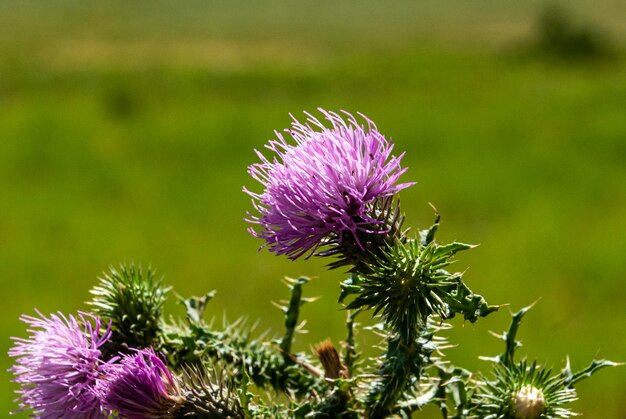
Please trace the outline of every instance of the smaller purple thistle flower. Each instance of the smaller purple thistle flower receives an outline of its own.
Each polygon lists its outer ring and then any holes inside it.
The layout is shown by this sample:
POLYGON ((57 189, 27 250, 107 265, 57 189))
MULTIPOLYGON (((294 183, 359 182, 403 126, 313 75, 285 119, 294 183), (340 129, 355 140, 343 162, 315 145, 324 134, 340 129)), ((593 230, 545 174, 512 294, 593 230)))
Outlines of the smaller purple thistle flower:
POLYGON ((137 351, 135 355, 124 355, 120 362, 109 366, 106 377, 100 383, 98 391, 106 407, 111 410, 117 411, 122 418, 135 419, 143 419, 172 417, 185 401, 177 382, 166 365, 153 349, 149 348, 137 351))
POLYGON ((37 311, 40 318, 24 315, 19 318, 31 327, 28 331, 31 335, 27 338, 12 338, 16 345, 8 351, 9 356, 16 358, 16 364, 10 369, 16 377, 13 381, 22 386, 17 392, 20 411, 30 411, 33 416, 41 418, 104 418, 108 414, 102 407, 99 399, 95 392, 95 386, 107 363, 102 363, 100 347, 110 338, 110 326, 101 333, 102 321, 97 316, 79 312, 77 317, 52 314, 47 318, 37 311))
POLYGON ((340 245, 347 234, 351 235, 362 249, 357 233, 385 234, 387 230, 375 227, 383 222, 370 214, 375 201, 389 197, 414 183, 397 184, 398 179, 407 169, 401 167, 400 162, 404 154, 392 156, 393 146, 377 129, 375 124, 361 113, 366 125, 360 125, 355 117, 344 111, 345 119, 339 114, 318 109, 332 126, 328 127, 308 113, 307 123, 301 123, 294 118, 291 129, 284 130, 295 140, 295 145, 289 144, 281 134, 276 132, 277 139, 270 141, 265 147, 277 154, 271 161, 260 152, 256 152, 261 161, 248 167, 249 174, 263 185, 264 191, 258 194, 243 188, 251 197, 258 216, 248 214, 247 221, 260 226, 258 231, 250 226, 249 231, 253 236, 264 239, 271 251, 295 259, 311 251, 311 255, 331 234, 340 245))

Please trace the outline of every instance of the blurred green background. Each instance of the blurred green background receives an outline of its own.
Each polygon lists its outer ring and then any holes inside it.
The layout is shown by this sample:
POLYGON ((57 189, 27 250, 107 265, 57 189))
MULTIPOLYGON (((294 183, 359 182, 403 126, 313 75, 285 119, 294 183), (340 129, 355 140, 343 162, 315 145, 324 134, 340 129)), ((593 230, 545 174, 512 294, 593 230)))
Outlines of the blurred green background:
MULTIPOLYGON (((480 247, 459 256, 458 270, 468 268, 466 282, 493 303, 509 303, 514 310, 541 298, 521 328, 522 353, 559 369, 568 353, 575 368, 583 367, 595 356, 626 362, 625 304, 626 252, 626 2, 616 0, 576 1, 548 4, 537 1, 303 1, 131 1, 87 2, 64 0, 0 1, 0 293, 2 300, 0 355, 0 417, 15 407, 7 355, 11 336, 25 336, 20 313, 80 310, 97 276, 111 264, 130 261, 153 266, 183 296, 218 289, 209 311, 218 318, 245 315, 280 333, 282 318, 271 303, 287 296, 281 277, 304 274, 317 277, 304 292, 324 298, 303 308, 310 333, 298 339, 298 350, 326 338, 343 339, 343 314, 336 303, 342 272, 326 272, 322 259, 293 262, 256 250, 260 243, 248 235, 242 218, 251 205, 241 186, 259 190, 246 174, 246 167, 255 161, 254 151, 290 122, 288 115, 320 107, 366 113, 406 156, 404 162, 410 169, 403 179, 419 183, 401 194, 408 225, 424 228, 433 220, 432 202, 443 216, 439 239, 481 243, 480 247)), ((507 308, 474 325, 457 322, 448 336, 459 346, 448 351, 449 358, 475 370, 488 370, 478 356, 498 354, 502 346, 487 331, 502 331, 509 323, 507 308)), ((626 369, 605 370, 578 387, 581 399, 573 408, 588 418, 626 418, 626 369)), ((181 316, 181 308, 172 303, 169 313, 181 316)), ((369 345, 375 340, 364 331, 360 337, 369 345)), ((439 417, 432 410, 422 417, 439 417)))

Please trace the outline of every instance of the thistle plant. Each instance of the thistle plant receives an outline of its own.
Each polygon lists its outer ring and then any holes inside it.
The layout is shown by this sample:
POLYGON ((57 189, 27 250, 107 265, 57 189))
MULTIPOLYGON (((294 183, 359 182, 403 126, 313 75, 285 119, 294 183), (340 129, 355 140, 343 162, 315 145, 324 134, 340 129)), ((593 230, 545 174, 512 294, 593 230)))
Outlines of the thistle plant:
POLYGON ((398 193, 414 184, 400 180, 407 170, 402 164, 403 153, 395 154, 393 145, 367 117, 319 110, 325 122, 309 114, 303 123, 294 118, 291 126, 266 145, 269 155, 256 151, 259 161, 247 169, 260 188, 243 188, 251 198, 253 209, 246 215, 250 233, 272 252, 290 259, 318 257, 328 260, 328 269, 343 269, 348 276, 339 286, 339 307, 346 312, 346 339, 337 346, 330 340, 311 342, 312 352, 294 352, 293 343, 302 325, 300 307, 315 300, 304 295, 309 278, 285 279, 290 297, 277 305, 285 320, 282 336, 257 335, 243 318, 217 326, 204 318, 215 291, 194 297, 176 296, 186 312, 182 318, 164 317, 164 304, 171 289, 155 278, 152 270, 124 264, 102 275, 87 304, 93 311, 72 316, 56 315, 21 318, 31 327, 28 338, 14 338, 15 345, 8 354, 16 359, 12 371, 18 386, 18 409, 40 418, 74 417, 165 418, 201 417, 210 418, 410 418, 430 403, 440 409, 443 418, 535 419, 568 418, 575 415, 569 404, 577 398, 575 385, 601 368, 620 364, 604 360, 594 361, 586 369, 573 373, 568 363, 556 374, 536 360, 515 360, 517 329, 528 307, 514 314, 509 330, 500 336, 505 342, 505 352, 490 359, 494 370, 486 376, 449 363, 444 352, 450 345, 443 335, 456 315, 472 323, 497 311, 502 306, 490 304, 467 284, 463 273, 451 269, 456 253, 474 248, 462 242, 440 243, 435 238, 441 222, 437 214, 433 226, 413 233, 405 226, 398 193), (382 339, 380 352, 369 358, 362 356, 358 335, 371 330, 382 339), (357 320, 366 311, 373 316, 376 324, 364 329, 357 320), (283 395, 278 403, 263 396, 268 392, 283 395))

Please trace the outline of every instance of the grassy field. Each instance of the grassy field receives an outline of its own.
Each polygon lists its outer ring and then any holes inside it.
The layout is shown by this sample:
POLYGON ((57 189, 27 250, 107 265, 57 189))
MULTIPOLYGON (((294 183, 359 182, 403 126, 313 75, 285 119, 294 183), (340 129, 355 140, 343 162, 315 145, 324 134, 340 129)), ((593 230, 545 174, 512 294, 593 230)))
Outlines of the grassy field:
MULTIPOLYGON (((459 258, 458 269, 470 267, 465 280, 491 303, 509 303, 514 310, 541 298, 522 327, 523 353, 558 369, 567 353, 576 369, 595 357, 626 361, 625 305, 626 247, 626 62, 619 42, 611 59, 566 61, 528 51, 540 2, 484 2, 474 7, 465 2, 397 2, 391 8, 373 1, 341 3, 251 2, 244 8, 225 2, 112 2, 106 6, 68 1, 0 2, 0 26, 13 28, 0 34, 0 293, 4 298, 0 320, 0 418, 13 408, 8 360, 9 336, 24 336, 20 313, 84 310, 89 288, 108 265, 126 261, 153 265, 183 296, 218 289, 209 311, 218 318, 244 315, 280 332, 281 314, 269 304, 287 295, 279 279, 304 274, 317 277, 304 292, 324 297, 304 310, 310 333, 297 341, 302 350, 330 335, 336 342, 343 338, 342 315, 336 302, 342 272, 327 272, 321 260, 290 262, 256 250, 260 243, 245 232, 244 213, 252 207, 241 186, 256 187, 246 175, 246 166, 255 161, 254 150, 290 123, 288 114, 320 107, 364 112, 407 154, 404 161, 410 168, 405 178, 419 183, 401 194, 408 225, 423 228, 432 221, 431 201, 444 217, 439 238, 482 244, 459 258)), ((624 418, 626 378, 623 368, 604 371, 578 387, 581 399, 574 407, 588 418, 624 418)), ((509 321, 506 309, 474 325, 457 323, 449 337, 461 346, 448 351, 451 359, 474 369, 487 369, 477 356, 497 354, 501 344, 487 332, 504 330, 509 321)), ((601 27, 615 40, 626 39, 624 2, 570 2, 573 14, 601 27)), ((170 314, 181 315, 181 308, 171 304, 170 314)))

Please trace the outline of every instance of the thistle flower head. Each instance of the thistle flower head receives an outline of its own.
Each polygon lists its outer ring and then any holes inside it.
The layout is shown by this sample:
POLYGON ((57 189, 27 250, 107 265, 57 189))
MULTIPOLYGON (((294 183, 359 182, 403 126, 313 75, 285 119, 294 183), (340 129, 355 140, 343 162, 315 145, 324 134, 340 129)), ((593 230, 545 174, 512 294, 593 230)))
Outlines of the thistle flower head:
POLYGON ((95 392, 95 386, 106 365, 100 359, 101 353, 100 348, 110 336, 110 328, 103 328, 99 318, 85 313, 79 313, 77 317, 52 314, 47 318, 38 312, 40 318, 24 315, 20 319, 29 326, 29 338, 13 338, 15 345, 9 352, 9 356, 16 358, 16 365, 10 369, 15 376, 14 382, 19 384, 19 404, 22 411, 30 411, 34 416, 44 418, 92 418, 105 417, 105 413, 95 392))
POLYGON ((105 406, 110 409, 118 412, 121 417, 130 418, 171 418, 185 400, 174 377, 161 358, 151 348, 137 351, 135 355, 124 355, 119 363, 113 364, 108 368, 106 379, 101 381, 98 390, 105 406))
POLYGON ((353 237, 358 241, 357 233, 385 233, 385 229, 376 228, 382 222, 369 212, 378 199, 392 196, 412 183, 397 184, 398 178, 407 170, 399 165, 403 154, 398 156, 392 155, 393 146, 377 129, 374 123, 361 114, 365 124, 361 124, 354 116, 344 112, 344 116, 319 109, 330 124, 330 128, 308 113, 306 122, 302 123, 294 118, 291 128, 284 131, 296 142, 291 145, 280 133, 276 132, 277 139, 271 141, 265 146, 276 155, 271 159, 256 151, 261 161, 248 167, 249 174, 263 185, 263 193, 255 193, 243 188, 251 196, 258 215, 249 215, 248 221, 259 226, 258 230, 250 227, 251 234, 265 240, 271 251, 295 259, 313 250, 331 235, 340 243, 347 237, 353 237))

